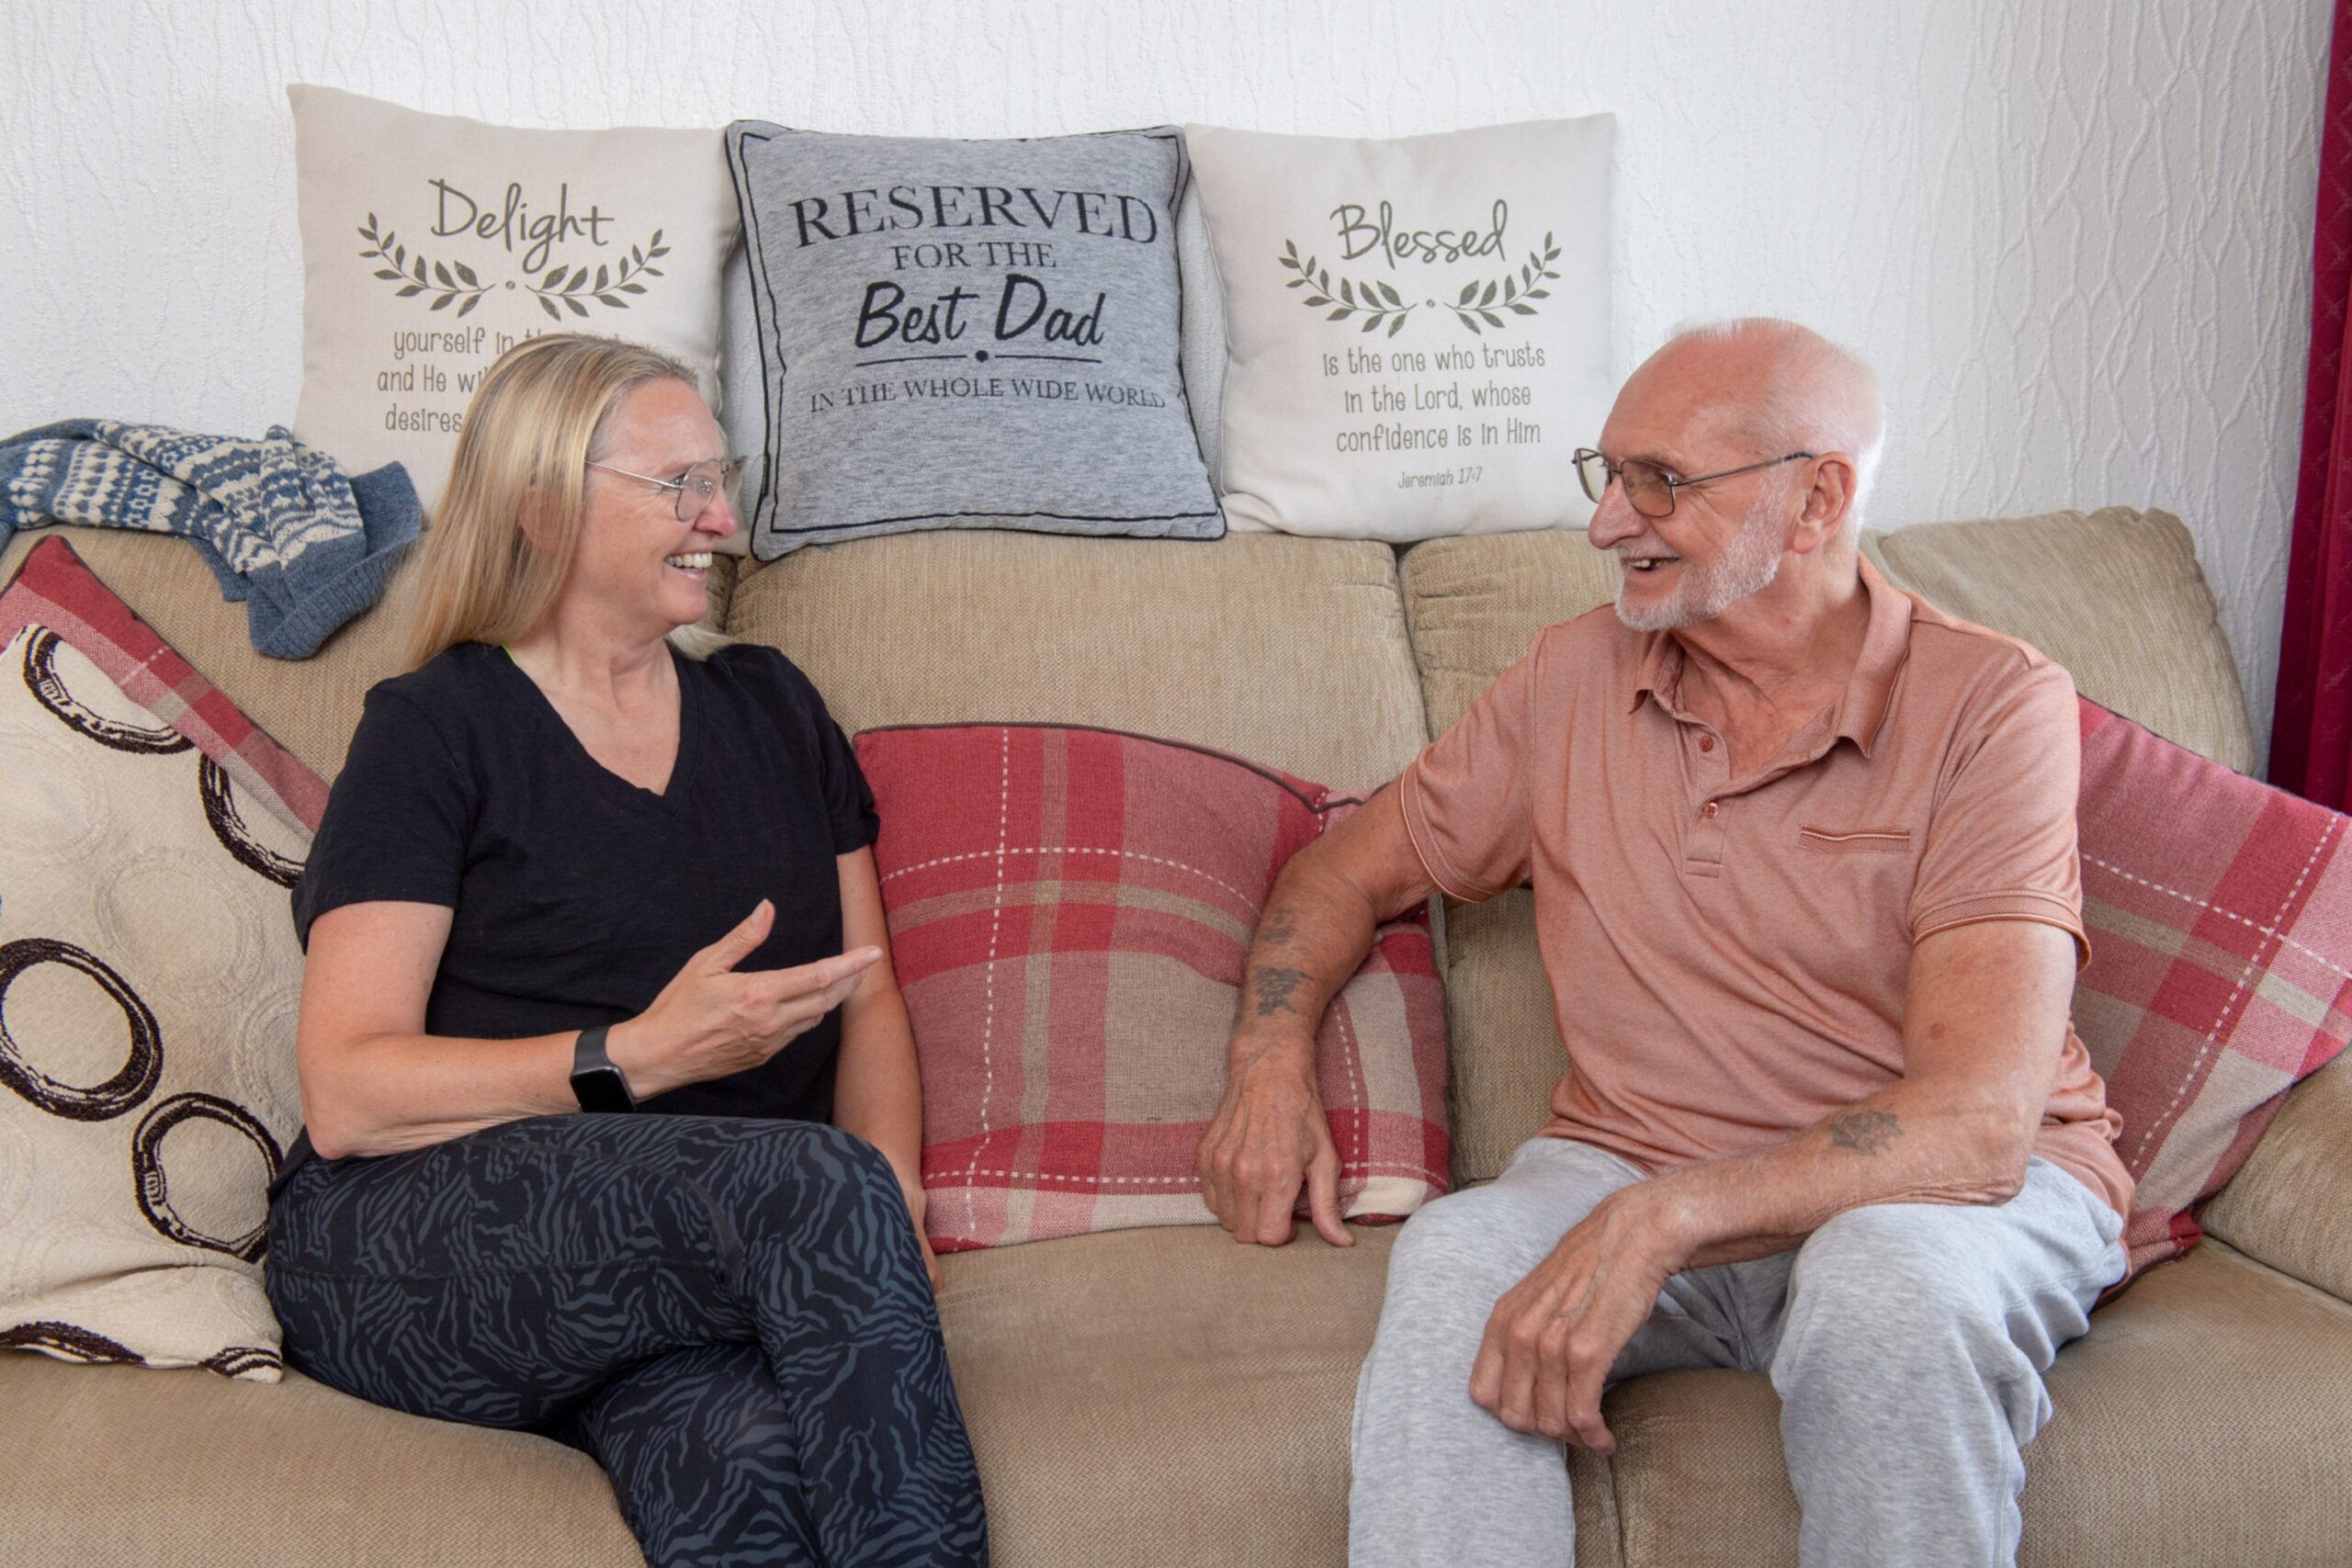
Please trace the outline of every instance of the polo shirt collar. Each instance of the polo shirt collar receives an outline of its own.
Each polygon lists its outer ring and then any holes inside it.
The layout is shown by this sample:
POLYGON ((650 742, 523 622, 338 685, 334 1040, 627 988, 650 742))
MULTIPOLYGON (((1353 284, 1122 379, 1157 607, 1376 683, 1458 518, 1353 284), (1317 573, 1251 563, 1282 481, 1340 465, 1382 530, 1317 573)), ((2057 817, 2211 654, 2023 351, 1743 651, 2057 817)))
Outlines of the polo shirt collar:
MULTIPOLYGON (((1914 605, 1910 596, 1889 584, 1866 556, 1858 556, 1859 576, 1868 600, 1869 619, 1860 652, 1846 687, 1830 716, 1822 749, 1838 738, 1849 739, 1867 760, 1893 705, 1895 688, 1907 654, 1914 605)), ((1666 711, 1680 717, 1676 697, 1686 657, 1679 642, 1668 632, 1644 633, 1636 659, 1636 675, 1627 711, 1636 710, 1645 700, 1656 699, 1666 711)), ((1810 734, 1824 733, 1809 726, 1810 734)))
POLYGON ((1870 617, 1860 655, 1838 707, 1834 734, 1851 739, 1865 758, 1869 758, 1892 708, 1898 680, 1909 650, 1914 603, 1909 595, 1889 584, 1866 557, 1859 558, 1860 577, 1869 599, 1870 617))

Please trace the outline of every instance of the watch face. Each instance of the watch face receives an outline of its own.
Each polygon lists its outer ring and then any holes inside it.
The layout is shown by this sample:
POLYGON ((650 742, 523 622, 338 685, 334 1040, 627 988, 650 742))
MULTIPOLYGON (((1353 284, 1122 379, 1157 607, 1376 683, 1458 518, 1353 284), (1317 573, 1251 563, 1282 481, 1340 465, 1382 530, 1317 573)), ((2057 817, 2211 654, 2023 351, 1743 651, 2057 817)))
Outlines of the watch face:
POLYGON ((581 1108, 586 1111, 613 1113, 627 1112, 634 1110, 634 1103, 628 1090, 625 1078, 617 1067, 607 1065, 577 1072, 571 1075, 571 1082, 581 1108))

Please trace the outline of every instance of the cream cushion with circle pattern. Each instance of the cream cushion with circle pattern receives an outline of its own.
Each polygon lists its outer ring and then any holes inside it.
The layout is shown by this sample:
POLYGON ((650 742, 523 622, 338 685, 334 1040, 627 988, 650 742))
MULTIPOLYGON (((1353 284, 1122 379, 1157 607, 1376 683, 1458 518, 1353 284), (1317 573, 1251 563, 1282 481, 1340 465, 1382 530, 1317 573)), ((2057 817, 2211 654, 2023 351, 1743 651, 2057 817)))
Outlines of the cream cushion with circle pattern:
MULTIPOLYGON (((173 697, 191 699, 181 728, 132 698, 76 642, 114 663, 125 655, 118 631, 153 637, 114 601, 115 626, 19 622, 0 653, 0 1343, 77 1360, 209 1367, 228 1375, 276 1381, 281 1338, 261 1285, 268 1181, 301 1119, 293 1049, 301 966, 286 900, 310 841, 291 809, 249 766, 252 751, 290 761, 255 730, 243 737, 247 755, 219 744, 225 704, 157 640, 129 673, 133 684, 163 675, 173 697)), ((59 545, 62 561, 34 559, 69 583, 81 568, 59 545)))

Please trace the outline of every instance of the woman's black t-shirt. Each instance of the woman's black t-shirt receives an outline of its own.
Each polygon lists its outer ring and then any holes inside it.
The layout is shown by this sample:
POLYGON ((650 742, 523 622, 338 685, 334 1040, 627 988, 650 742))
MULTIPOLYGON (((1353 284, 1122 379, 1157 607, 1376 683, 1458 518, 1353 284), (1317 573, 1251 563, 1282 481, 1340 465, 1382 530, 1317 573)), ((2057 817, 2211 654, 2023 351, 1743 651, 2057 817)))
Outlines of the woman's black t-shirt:
MULTIPOLYGON (((426 1003, 425 1032, 456 1037, 519 1038, 613 1023, 642 1012, 695 952, 712 943, 768 897, 776 909, 770 937, 737 967, 744 971, 796 966, 842 951, 837 857, 873 843, 877 819, 854 751, 806 676, 775 650, 733 644, 699 661, 673 652, 682 698, 678 757, 662 795, 634 785, 595 761, 533 682, 501 648, 469 642, 373 689, 292 900, 298 936, 305 943, 317 917, 345 904, 395 899, 451 907, 453 926, 426 1003)), ((837 1010, 756 1068, 673 1090, 643 1103, 650 1111, 829 1121, 841 1028, 837 1010)))

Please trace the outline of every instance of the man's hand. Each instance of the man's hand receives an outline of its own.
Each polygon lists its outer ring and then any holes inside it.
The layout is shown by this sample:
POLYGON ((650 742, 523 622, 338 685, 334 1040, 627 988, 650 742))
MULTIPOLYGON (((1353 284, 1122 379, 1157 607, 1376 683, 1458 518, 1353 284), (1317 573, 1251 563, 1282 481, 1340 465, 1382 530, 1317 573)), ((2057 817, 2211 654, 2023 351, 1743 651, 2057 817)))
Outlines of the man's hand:
POLYGON ((1351 1246, 1338 1203, 1339 1160, 1315 1084, 1315 1034, 1329 1001, 1369 953, 1379 923, 1421 903, 1432 888, 1410 840, 1393 784, 1291 859, 1274 883, 1245 960, 1226 1092, 1195 1156, 1204 1201, 1238 1243, 1280 1246, 1293 1235, 1295 1205, 1304 1183, 1313 1226, 1331 1246, 1351 1246))
POLYGON ((1546 1258, 1498 1300, 1472 1371, 1471 1397, 1515 1431, 1545 1435, 1608 1454, 1616 1445, 1600 1413, 1606 1378, 1623 1349, 1656 1307, 1660 1292, 1679 1263, 1671 1258, 1645 1183, 1612 1193, 1566 1235, 1546 1258))
POLYGON ((1204 1201, 1238 1243, 1277 1246, 1289 1242, 1294 1231, 1294 1211, 1302 1182, 1306 1186, 1313 1228, 1335 1247, 1353 1246, 1340 1217, 1337 1191, 1339 1160, 1313 1078, 1310 1043, 1306 1056, 1270 1050, 1238 1059, 1231 1070, 1223 1101, 1198 1150, 1197 1162, 1204 1201))

